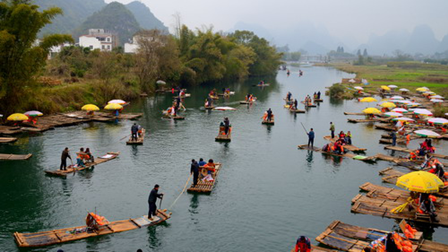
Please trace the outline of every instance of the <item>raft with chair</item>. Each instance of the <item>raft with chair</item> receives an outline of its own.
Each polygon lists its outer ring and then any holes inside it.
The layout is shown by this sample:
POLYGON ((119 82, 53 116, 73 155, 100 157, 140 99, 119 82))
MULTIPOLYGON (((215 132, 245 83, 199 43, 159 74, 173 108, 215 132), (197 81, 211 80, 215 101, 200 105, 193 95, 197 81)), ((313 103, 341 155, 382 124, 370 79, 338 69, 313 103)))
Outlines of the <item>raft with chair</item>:
MULTIPOLYGON (((395 146, 385 146, 384 149, 386 149, 396 151, 408 153, 414 152, 416 150, 413 150, 406 148, 395 146)), ((446 155, 435 153, 429 153, 426 155, 430 156, 443 159, 448 159, 448 155, 446 155)))
MULTIPOLYGON (((387 231, 373 228, 368 228, 347 224, 335 219, 327 228, 323 233, 316 238, 317 241, 330 247, 345 251, 362 251, 362 247, 367 243, 368 246, 373 241, 374 241, 387 235, 391 231, 387 231)), ((407 233, 412 244, 412 251, 417 251, 438 252, 447 251, 448 245, 423 239, 423 233, 414 229, 415 234, 409 235, 409 228, 405 220, 403 220, 399 223, 399 227, 402 234, 407 233)))
MULTIPOLYGON (((346 145, 342 146, 346 149, 353 152, 364 152, 368 149, 364 148, 360 148, 353 145, 351 145, 346 144, 346 145)), ((324 136, 323 138, 328 141, 332 142, 332 143, 336 142, 337 138, 331 138, 331 136, 324 136)))
POLYGON ((231 140, 232 127, 229 128, 228 134, 226 134, 225 135, 224 130, 223 128, 225 127, 220 127, 220 129, 218 135, 215 139, 215 141, 228 142, 232 141, 231 140))
POLYGON ((32 158, 32 154, 16 155, 18 154, 4 154, 0 153, 0 160, 28 160, 31 156, 32 158))
POLYGON ((51 171, 47 170, 44 172, 48 175, 59 176, 66 177, 68 174, 87 169, 94 166, 111 160, 114 159, 119 156, 120 152, 107 152, 107 154, 103 156, 99 157, 96 158, 94 162, 87 162, 83 165, 85 166, 77 167, 72 166, 67 167, 67 170, 57 170, 51 171))
POLYGON ((402 205, 402 202, 394 202, 383 199, 369 198, 363 195, 357 195, 352 201, 353 205, 351 209, 352 213, 357 213, 383 217, 400 220, 403 219, 412 221, 443 226, 448 226, 448 213, 438 213, 439 222, 435 222, 430 219, 429 215, 417 213, 415 209, 410 210, 406 207, 400 212, 395 213, 390 211, 402 205))
POLYGON ((146 130, 143 128, 142 127, 142 131, 140 135, 141 136, 138 136, 136 140, 133 140, 132 138, 132 134, 131 136, 127 142, 125 143, 128 145, 142 145, 144 141, 145 135, 146 130))
POLYGON ((336 156, 341 157, 345 157, 357 160, 368 162, 375 162, 376 158, 375 156, 367 156, 357 155, 350 153, 339 154, 332 152, 328 152, 324 151, 320 148, 315 147, 313 148, 307 146, 309 145, 298 145, 299 150, 300 149, 313 150, 311 151, 322 152, 320 153, 336 156))
POLYGON ((166 209, 162 210, 158 209, 156 218, 152 221, 148 219, 146 215, 139 218, 115 221, 112 222, 104 221, 108 224, 98 225, 94 225, 93 228, 91 224, 87 225, 87 217, 86 220, 86 225, 82 226, 45 231, 33 233, 21 233, 15 232, 14 237, 16 242, 19 247, 39 247, 79 240, 87 238, 116 233, 132 230, 145 227, 157 225, 167 220, 171 217, 171 213, 168 213, 166 209))
POLYGON ((11 143, 16 141, 17 139, 18 138, 10 137, 0 137, 0 143, 11 143))
POLYGON ((213 189, 215 184, 221 167, 221 163, 215 163, 215 168, 214 166, 215 171, 211 173, 211 177, 214 179, 211 181, 207 181, 206 177, 209 175, 208 172, 210 168, 206 166, 201 166, 199 172, 200 170, 200 175, 196 186, 191 185, 187 190, 188 192, 203 193, 210 193, 213 189))

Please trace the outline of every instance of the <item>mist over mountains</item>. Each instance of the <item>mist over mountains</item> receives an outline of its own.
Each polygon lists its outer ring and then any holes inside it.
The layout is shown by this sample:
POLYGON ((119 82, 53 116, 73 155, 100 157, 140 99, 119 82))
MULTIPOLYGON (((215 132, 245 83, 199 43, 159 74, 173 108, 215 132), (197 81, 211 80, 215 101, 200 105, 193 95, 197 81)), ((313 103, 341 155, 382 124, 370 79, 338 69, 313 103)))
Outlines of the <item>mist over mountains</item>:
POLYGON ((337 46, 343 46, 346 52, 351 52, 355 53, 358 49, 362 50, 367 49, 370 55, 391 55, 397 50, 413 55, 417 54, 430 55, 440 52, 444 52, 448 50, 448 34, 440 41, 436 39, 433 30, 427 25, 420 25, 415 27, 411 32, 404 30, 389 31, 382 35, 378 35, 372 34, 366 43, 360 43, 355 39, 356 33, 351 37, 345 37, 339 38, 330 34, 328 30, 323 26, 318 26, 311 23, 302 23, 288 29, 282 29, 270 30, 258 25, 250 24, 239 22, 235 25, 233 30, 249 30, 279 46, 288 45, 291 51, 296 51, 303 50, 310 54, 319 54, 323 55, 332 50, 336 50, 337 46))

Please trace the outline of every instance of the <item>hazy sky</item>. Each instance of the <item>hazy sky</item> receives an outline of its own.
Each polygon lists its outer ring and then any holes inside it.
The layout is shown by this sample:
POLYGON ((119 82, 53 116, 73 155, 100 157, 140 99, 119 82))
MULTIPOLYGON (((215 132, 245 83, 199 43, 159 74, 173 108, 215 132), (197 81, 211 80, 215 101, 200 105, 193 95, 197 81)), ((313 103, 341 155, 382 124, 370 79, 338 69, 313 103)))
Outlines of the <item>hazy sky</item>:
MULTIPOLYGON (((222 1, 210 0, 140 0, 148 6, 158 19, 171 29, 174 22, 173 14, 177 12, 181 14, 182 22, 191 28, 213 25, 216 30, 228 31, 239 21, 247 23, 260 25, 270 30, 275 29, 288 29, 299 23, 312 23, 316 25, 326 27, 330 34, 340 38, 347 37, 353 38, 361 43, 365 42, 372 33, 382 36, 386 31, 404 29, 411 32, 416 25, 423 24, 429 25, 433 30, 437 39, 441 40, 448 32, 448 0, 318 0, 278 0, 274 1, 248 0, 226 0, 222 1)), ((133 2, 131 0, 118 0, 118 2, 125 3, 133 2)), ((106 0, 107 3, 113 0, 106 0)))

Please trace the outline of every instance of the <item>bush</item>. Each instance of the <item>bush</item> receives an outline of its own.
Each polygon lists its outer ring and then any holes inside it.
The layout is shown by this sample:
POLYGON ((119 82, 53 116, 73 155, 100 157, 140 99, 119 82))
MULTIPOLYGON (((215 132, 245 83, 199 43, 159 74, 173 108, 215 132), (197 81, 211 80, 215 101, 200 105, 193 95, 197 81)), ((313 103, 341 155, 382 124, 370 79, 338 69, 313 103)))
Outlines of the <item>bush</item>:
POLYGON ((343 98, 345 90, 344 86, 342 84, 336 83, 338 84, 333 84, 329 89, 329 91, 330 97, 337 98, 343 98))

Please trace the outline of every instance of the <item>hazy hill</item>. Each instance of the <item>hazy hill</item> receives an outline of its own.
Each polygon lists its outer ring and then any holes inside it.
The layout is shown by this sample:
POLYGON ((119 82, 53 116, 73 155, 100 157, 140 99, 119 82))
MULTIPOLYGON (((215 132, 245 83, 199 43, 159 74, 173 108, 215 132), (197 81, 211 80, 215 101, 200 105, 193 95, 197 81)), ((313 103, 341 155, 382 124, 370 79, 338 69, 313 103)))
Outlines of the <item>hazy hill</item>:
POLYGON ((411 34, 410 38, 403 51, 413 54, 417 53, 421 53, 426 55, 435 53, 437 48, 439 45, 440 41, 436 40, 434 33, 430 27, 426 25, 420 25, 416 26, 411 34))
POLYGON ((38 0, 34 0, 35 4, 41 7, 41 9, 45 9, 56 6, 63 10, 63 15, 59 15, 53 20, 52 24, 47 25, 41 32, 42 35, 52 33, 70 33, 84 21, 90 15, 104 7, 107 4, 102 0, 38 0))
POLYGON ((79 28, 78 27, 74 33, 76 38, 83 34, 87 34, 89 28, 100 28, 111 31, 117 32, 119 36, 119 44, 121 45, 128 41, 135 33, 141 29, 139 24, 134 16, 131 11, 126 8, 123 4, 116 2, 112 2, 99 11, 94 13, 83 22, 79 28))
POLYGON ((445 35, 439 45, 436 51, 442 53, 440 52, 444 52, 448 51, 448 35, 445 35))
POLYGON ((142 28, 147 29, 157 29, 161 30, 168 31, 168 28, 158 19, 157 19, 154 15, 146 5, 140 2, 135 1, 126 5, 127 8, 131 11, 142 28))

